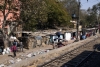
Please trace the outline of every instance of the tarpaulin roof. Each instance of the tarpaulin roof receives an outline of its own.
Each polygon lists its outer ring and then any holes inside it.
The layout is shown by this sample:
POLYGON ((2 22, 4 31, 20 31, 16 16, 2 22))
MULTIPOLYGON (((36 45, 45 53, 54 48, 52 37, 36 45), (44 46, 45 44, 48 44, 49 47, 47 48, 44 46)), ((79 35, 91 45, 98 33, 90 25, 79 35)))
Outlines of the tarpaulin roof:
POLYGON ((35 39, 40 40, 43 38, 40 36, 35 36, 35 39))

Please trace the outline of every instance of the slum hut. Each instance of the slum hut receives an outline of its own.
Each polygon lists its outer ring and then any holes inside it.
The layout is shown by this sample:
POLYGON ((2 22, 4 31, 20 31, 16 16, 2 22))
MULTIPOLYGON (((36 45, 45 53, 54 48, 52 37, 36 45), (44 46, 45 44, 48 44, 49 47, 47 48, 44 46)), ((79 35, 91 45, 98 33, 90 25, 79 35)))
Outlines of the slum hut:
MULTIPOLYGON (((69 30, 65 32, 64 33, 64 39, 67 40, 67 41, 76 39, 77 35, 77 30, 75 29, 71 29, 73 30, 69 30)), ((82 33, 82 32, 80 29, 78 32, 78 38, 80 41, 80 37, 82 33)))
POLYGON ((69 30, 65 32, 64 33, 64 39, 68 41, 72 39, 76 38, 76 32, 77 34, 76 29, 72 30, 69 30))
POLYGON ((95 35, 97 32, 97 28, 83 28, 82 31, 82 33, 90 36, 95 35))
POLYGON ((58 34, 58 32, 57 32, 53 34, 49 34, 50 38, 50 43, 53 44, 55 40, 58 44, 59 40, 63 40, 64 38, 64 34, 62 32, 58 34))
POLYGON ((13 33, 17 36, 15 37, 20 41, 18 42, 22 41, 25 49, 26 47, 28 50, 28 43, 30 40, 31 35, 32 37, 32 32, 28 31, 18 31, 13 33))
POLYGON ((49 36, 47 36, 44 34, 39 34, 41 35, 36 35, 29 37, 28 41, 27 45, 28 43, 28 48, 30 49, 39 47, 43 47, 50 44, 49 41, 49 36))

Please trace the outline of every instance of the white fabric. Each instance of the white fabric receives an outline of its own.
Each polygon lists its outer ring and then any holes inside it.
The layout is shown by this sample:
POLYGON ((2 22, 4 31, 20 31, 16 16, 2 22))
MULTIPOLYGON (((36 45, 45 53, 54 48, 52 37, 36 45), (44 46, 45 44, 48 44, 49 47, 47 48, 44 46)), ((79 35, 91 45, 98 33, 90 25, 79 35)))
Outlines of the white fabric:
POLYGON ((10 48, 6 48, 8 49, 6 50, 10 52, 11 51, 10 48))
POLYGON ((6 52, 2 52, 3 56, 5 53, 6 52))
POLYGON ((65 40, 71 40, 71 33, 65 33, 65 40))

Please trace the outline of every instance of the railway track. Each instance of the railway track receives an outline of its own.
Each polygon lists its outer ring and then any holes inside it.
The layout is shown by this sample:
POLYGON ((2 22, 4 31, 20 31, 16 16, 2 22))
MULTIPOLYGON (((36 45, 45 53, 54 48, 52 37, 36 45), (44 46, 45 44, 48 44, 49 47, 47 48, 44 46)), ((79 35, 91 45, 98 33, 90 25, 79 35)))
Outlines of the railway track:
POLYGON ((82 66, 85 62, 86 63, 87 60, 93 55, 94 55, 95 51, 95 49, 99 47, 100 46, 96 47, 93 47, 97 44, 98 44, 100 38, 96 38, 98 39, 95 39, 91 41, 76 48, 71 51, 68 52, 63 55, 61 55, 61 56, 54 59, 49 62, 43 64, 36 67, 82 67, 80 66, 84 67, 82 66))

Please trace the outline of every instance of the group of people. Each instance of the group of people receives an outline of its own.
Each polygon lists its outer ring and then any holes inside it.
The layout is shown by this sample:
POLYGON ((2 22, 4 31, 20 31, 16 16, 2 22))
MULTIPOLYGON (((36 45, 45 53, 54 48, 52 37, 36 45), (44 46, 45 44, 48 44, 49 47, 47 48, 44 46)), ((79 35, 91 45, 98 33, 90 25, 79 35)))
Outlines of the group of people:
POLYGON ((14 40, 12 46, 11 45, 11 50, 13 53, 14 57, 16 57, 16 52, 18 51, 18 47, 21 49, 19 50, 23 52, 23 45, 22 41, 20 42, 16 42, 18 41, 14 40))

